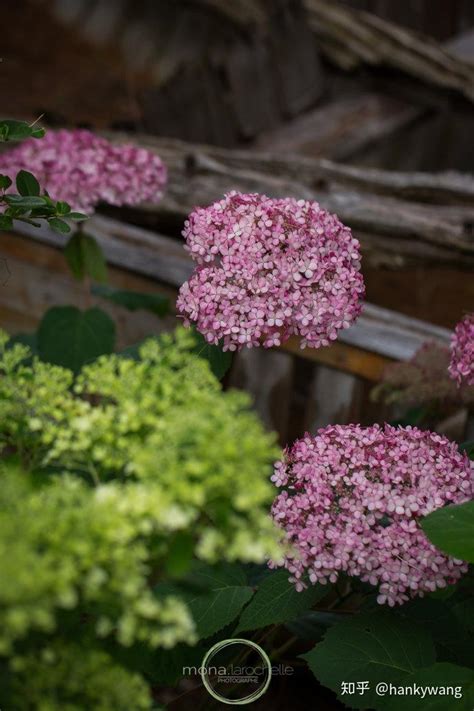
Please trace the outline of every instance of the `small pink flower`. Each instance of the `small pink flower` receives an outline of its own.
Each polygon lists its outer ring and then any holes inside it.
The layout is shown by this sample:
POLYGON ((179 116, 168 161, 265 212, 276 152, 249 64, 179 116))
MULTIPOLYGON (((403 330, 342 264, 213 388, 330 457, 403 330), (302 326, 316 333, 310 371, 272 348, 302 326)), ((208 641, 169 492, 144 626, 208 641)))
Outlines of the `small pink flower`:
POLYGON ((0 155, 0 172, 6 174, 13 180, 18 172, 23 169, 33 173, 43 189, 46 189, 52 199, 69 203, 73 210, 91 213, 99 202, 104 202, 113 205, 133 205, 146 200, 156 201, 162 196, 167 177, 166 168, 158 156, 150 151, 131 145, 112 144, 108 140, 83 129, 67 130, 48 131, 42 140, 30 139, 0 155))
POLYGON ((272 199, 262 195, 231 192, 222 200, 206 208, 196 208, 186 222, 184 232, 188 250, 198 265, 192 277, 181 288, 177 304, 187 326, 193 321, 208 341, 216 344, 222 341, 225 350, 237 350, 243 347, 279 345, 293 334, 301 337, 301 346, 320 347, 337 338, 338 331, 349 326, 360 313, 364 287, 360 266, 360 245, 349 230, 336 217, 321 209, 317 203, 290 198, 272 199))
POLYGON ((313 583, 335 582, 340 571, 379 587, 378 602, 392 606, 455 582, 467 571, 468 565, 441 552, 428 540, 419 524, 419 518, 446 504, 463 503, 473 497, 473 478, 469 459, 458 451, 456 444, 437 434, 412 428, 396 428, 389 425, 363 428, 359 425, 331 425, 319 431, 316 437, 308 435, 297 441, 276 466, 273 481, 283 489, 273 503, 272 514, 275 521, 285 532, 294 552, 287 556, 284 565, 291 574, 290 579, 301 588, 305 579, 313 583))
POLYGON ((450 376, 459 384, 474 385, 474 313, 466 315, 456 326, 451 341, 451 359, 449 367, 450 376))

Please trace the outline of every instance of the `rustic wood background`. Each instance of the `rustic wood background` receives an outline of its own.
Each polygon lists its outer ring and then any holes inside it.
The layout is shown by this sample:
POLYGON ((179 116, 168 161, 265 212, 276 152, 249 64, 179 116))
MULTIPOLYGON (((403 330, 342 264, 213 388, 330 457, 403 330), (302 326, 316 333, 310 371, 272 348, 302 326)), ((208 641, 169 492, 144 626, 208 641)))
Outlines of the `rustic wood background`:
MULTIPOLYGON (((90 224, 111 262, 110 283, 126 288, 167 293, 172 301, 192 267, 182 247, 181 230, 185 216, 196 204, 209 204, 231 188, 315 199, 350 225, 361 242, 369 305, 358 323, 330 348, 301 351, 293 340, 280 349, 243 351, 236 359, 225 385, 248 389, 265 424, 277 430, 282 444, 329 422, 380 421, 394 414, 370 400, 370 391, 389 361, 409 358, 425 340, 448 341, 451 327, 474 302, 474 184, 471 172, 474 159, 474 4, 469 0, 346 0, 149 0, 18 0, 2 7, 3 39, 0 87, 5 115, 33 119, 42 113, 48 126, 79 125, 105 130, 112 140, 133 140, 158 152, 170 169, 170 184, 162 202, 132 210, 103 208, 90 224)), ((84 294, 69 274, 60 251, 64 240, 46 230, 25 229, 3 237, 0 258, 0 324, 12 332, 33 330, 47 307, 65 303, 84 304, 84 294)), ((162 320, 145 313, 133 314, 101 302, 118 320, 121 347, 176 324, 175 316, 162 320)), ((459 410, 438 428, 458 437, 468 429, 467 413, 459 410)))

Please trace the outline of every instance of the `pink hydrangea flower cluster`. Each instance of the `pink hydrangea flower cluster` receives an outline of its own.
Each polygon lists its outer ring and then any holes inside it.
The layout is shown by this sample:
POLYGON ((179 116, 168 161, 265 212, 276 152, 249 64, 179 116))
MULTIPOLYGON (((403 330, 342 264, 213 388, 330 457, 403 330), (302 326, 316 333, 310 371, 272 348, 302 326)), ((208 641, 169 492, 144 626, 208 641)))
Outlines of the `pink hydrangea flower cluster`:
POLYGON ((222 341, 225 350, 237 350, 245 346, 276 346, 293 334, 301 337, 301 346, 321 347, 336 339, 339 330, 348 327, 360 313, 364 287, 360 266, 360 245, 346 226, 316 203, 292 198, 273 199, 257 194, 242 194, 234 191, 209 207, 195 209, 185 224, 184 234, 188 251, 199 264, 191 279, 182 286, 177 304, 187 326, 193 321, 210 344, 222 341))
POLYGON ((84 129, 48 131, 42 140, 30 139, 0 155, 0 172, 6 174, 13 180, 20 169, 31 171, 53 199, 67 202, 75 210, 91 213, 97 203, 104 202, 113 205, 132 205, 147 200, 157 200, 162 196, 167 177, 166 168, 157 155, 143 148, 131 145, 113 144, 104 138, 84 129))
POLYGON ((284 530, 293 550, 286 558, 284 563, 298 589, 303 589, 308 583, 335 582, 341 572, 379 587, 378 603, 393 606, 456 582, 467 570, 468 565, 445 554, 432 545, 420 527, 418 519, 446 504, 461 503, 471 499, 473 494, 473 478, 469 460, 457 450, 456 444, 437 434, 410 427, 400 428, 389 426, 331 425, 319 431, 316 437, 308 435, 297 441, 276 466, 272 480, 284 490, 276 497, 272 510, 273 519, 284 530))
POLYGON ((474 312, 467 315, 456 325, 451 342, 451 359, 449 367, 450 376, 459 384, 474 385, 474 312))

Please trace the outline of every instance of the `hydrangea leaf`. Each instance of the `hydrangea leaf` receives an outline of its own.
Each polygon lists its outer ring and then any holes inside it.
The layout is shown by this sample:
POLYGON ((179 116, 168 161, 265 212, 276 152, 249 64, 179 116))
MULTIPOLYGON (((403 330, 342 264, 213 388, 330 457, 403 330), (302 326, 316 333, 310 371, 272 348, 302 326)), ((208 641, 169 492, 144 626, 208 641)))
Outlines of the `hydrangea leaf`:
POLYGON ((193 328, 193 335, 196 343, 195 350, 196 354, 209 362, 213 374, 220 380, 221 380, 229 369, 232 363, 232 353, 228 351, 223 351, 221 347, 208 343, 204 337, 197 330, 193 328))
POLYGON ((432 543, 443 551, 462 560, 474 563, 474 500, 463 504, 446 506, 437 510, 425 517, 421 523, 423 529, 432 543))
POLYGON ((99 355, 112 353, 115 343, 115 325, 108 315, 98 308, 93 308, 86 311, 81 311, 75 307, 53 307, 47 311, 40 324, 38 331, 38 350, 40 358, 44 361, 68 368, 74 372, 78 372, 82 365, 97 358, 99 355))
POLYGON ((469 617, 472 613, 465 601, 461 601, 453 604, 453 598, 448 602, 428 597, 414 600, 401 607, 399 612, 401 616, 422 626, 431 634, 436 645, 438 661, 446 661, 464 664, 472 655, 472 642, 469 635, 469 617))
POLYGON ((380 708, 386 711, 409 711, 454 711, 471 711, 474 706, 474 670, 447 663, 438 663, 417 671, 406 683, 427 689, 424 699, 419 695, 404 694, 381 697, 379 704, 376 708, 380 708), (445 692, 446 687, 453 687, 454 694, 445 692), (456 698, 455 694, 462 695, 462 698, 456 698))
POLYGON ((236 632, 252 630, 274 624, 278 624, 296 619, 302 612, 311 608, 314 604, 328 593, 329 587, 321 585, 311 586, 299 593, 293 584, 288 581, 288 571, 280 570, 267 577, 263 580, 250 604, 245 609, 241 616, 236 632))
POLYGON ((169 311, 169 299, 161 294, 151 294, 119 289, 106 285, 93 285, 92 290, 93 294, 126 308, 131 311, 142 309, 160 316, 165 316, 169 311))
POLYGON ((285 625, 290 631, 294 635, 300 639, 309 640, 315 642, 323 637, 328 627, 339 622, 341 618, 341 614, 315 610, 308 610, 294 620, 289 622, 285 625))
POLYGON ((377 683, 410 683, 416 671, 435 663, 435 653, 434 644, 429 633, 412 621, 405 620, 393 612, 385 611, 378 611, 350 617, 329 628, 322 642, 318 643, 314 649, 303 655, 312 671, 320 682, 337 693, 339 698, 350 708, 384 708, 383 698, 377 695, 375 689, 377 683), (342 682, 363 682, 368 681, 371 687, 364 693, 342 694, 342 682))
MULTIPOLYGON (((244 606, 251 598, 254 590, 246 584, 246 578, 242 568, 236 565, 228 564, 217 566, 198 565, 194 570, 189 580, 194 589, 182 590, 178 594, 184 599, 191 612, 195 624, 198 637, 203 639, 211 636, 236 619, 244 606)), ((178 592, 179 587, 160 586, 157 592, 162 593, 178 592)))
POLYGON ((474 459, 474 440, 470 440, 462 443, 459 446, 460 451, 465 451, 467 455, 470 459, 474 459))
POLYGON ((105 258, 101 249, 94 237, 83 232, 78 231, 74 233, 69 240, 64 251, 65 257, 73 274, 78 280, 82 280, 86 275, 98 282, 105 282, 107 279, 107 270, 105 258))
POLYGON ((192 646, 184 644, 179 644, 171 649, 157 651, 150 655, 147 666, 143 670, 147 678, 157 685, 175 686, 183 677, 183 670, 186 671, 186 667, 194 667, 199 668, 204 657, 209 648, 205 645, 196 645, 192 646))
POLYGON ((216 573, 211 589, 206 593, 185 598, 195 623, 198 636, 202 639, 214 634, 234 620, 253 594, 252 588, 245 585, 236 585, 232 572, 228 573, 224 571, 216 573))
POLYGON ((463 627, 465 629, 474 634, 474 597, 470 597, 455 603, 452 608, 452 611, 455 615, 457 619, 463 627))

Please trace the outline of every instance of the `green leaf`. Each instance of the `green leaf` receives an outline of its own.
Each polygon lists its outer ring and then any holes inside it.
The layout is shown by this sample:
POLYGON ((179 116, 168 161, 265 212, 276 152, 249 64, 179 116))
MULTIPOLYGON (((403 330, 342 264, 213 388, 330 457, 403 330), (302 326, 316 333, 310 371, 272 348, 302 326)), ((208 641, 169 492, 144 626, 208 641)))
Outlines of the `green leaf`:
MULTIPOLYGON (((160 649, 154 653, 148 666, 140 670, 154 685, 167 686, 175 686, 185 675, 183 672, 187 667, 194 667, 199 668, 204 657, 208 649, 206 646, 191 646, 183 644, 179 644, 171 649, 160 649)), ((188 678, 195 679, 196 677, 186 675, 188 678)))
POLYGON ((139 673, 155 686, 173 686, 184 677, 183 668, 188 667, 199 667, 208 649, 208 646, 190 645, 180 643, 170 649, 154 649, 145 643, 137 643, 127 647, 116 645, 112 647, 114 656, 120 664, 139 673))
POLYGON ((459 445, 459 449, 461 452, 465 451, 467 455, 470 459, 474 459, 474 440, 469 440, 471 441, 466 441, 462 443, 459 445))
POLYGON ((0 189, 5 190, 12 185, 12 181, 9 177, 9 176, 2 174, 0 174, 0 189))
POLYGON ((393 426, 404 426, 404 427, 409 425, 413 426, 420 425, 428 413, 430 408, 426 406, 420 406, 411 408, 404 413, 400 418, 393 420, 389 423, 393 426))
POLYGON ((44 129, 31 126, 27 122, 8 119, 0 119, 0 136, 2 140, 11 141, 18 141, 30 137, 39 138, 45 135, 44 129))
POLYGON ((451 599, 447 603, 430 597, 414 600, 404 605, 400 610, 400 616, 423 626, 432 637, 436 645, 438 661, 446 661, 464 663, 466 657, 465 650, 471 648, 472 657, 472 644, 467 633, 468 628, 467 619, 471 611, 461 601, 454 605, 451 599))
POLYGON ((238 615, 244 606, 251 598, 253 594, 252 588, 246 585, 245 575, 239 566, 231 565, 223 565, 217 568, 211 568, 207 566, 203 566, 194 571, 193 580, 196 584, 207 584, 209 588, 208 592, 185 596, 185 600, 191 611, 200 638, 205 638, 210 636, 232 622, 238 615))
POLYGON ((277 624, 293 620, 300 616, 302 612, 309 609, 319 600, 328 594, 330 587, 319 585, 310 586, 301 592, 297 592, 294 585, 288 581, 289 572, 285 570, 278 570, 263 580, 251 602, 242 613, 236 632, 251 630, 267 626, 273 624, 277 624))
POLYGON ((248 587, 246 574, 244 566, 237 564, 225 563, 213 566, 201 563, 195 565, 192 571, 192 580, 193 584, 199 586, 205 590, 212 590, 227 585, 231 586, 248 587))
POLYGON ((77 373, 81 366, 103 354, 113 353, 115 342, 115 325, 108 315, 98 308, 93 308, 86 311, 81 311, 75 307, 67 306, 65 307, 53 307, 47 311, 40 324, 38 331, 38 350, 40 358, 45 361, 66 367, 77 373))
POLYGON ((93 236, 79 231, 74 233, 69 240, 65 248, 65 257, 74 276, 81 281, 86 275, 97 281, 107 281, 107 268, 105 258, 101 248, 93 236))
POLYGON ((40 196, 40 186, 37 180, 33 174, 29 172, 24 170, 20 170, 16 177, 16 186, 18 191, 20 195, 25 196, 40 196))
POLYGON ((196 626, 196 630, 200 639, 208 638, 234 621, 253 594, 253 589, 246 584, 246 577, 242 567, 234 564, 222 564, 218 566, 211 566, 204 564, 198 564, 192 570, 188 578, 181 587, 165 583, 156 587, 155 592, 161 596, 176 594, 184 601, 190 610, 196 626))
POLYGON ((68 218, 77 221, 83 221, 88 219, 88 216, 83 213, 75 211, 73 211, 68 214, 68 218))
POLYGON ((68 223, 61 219, 56 217, 48 218, 48 223, 51 229, 56 232, 62 234, 67 234, 72 230, 68 223))
POLYGON ((339 698, 350 708, 377 709, 384 707, 375 690, 378 682, 409 684, 414 674, 418 669, 434 664, 435 660, 434 644, 429 634, 412 620, 405 620, 393 612, 382 610, 374 612, 354 615, 329 628, 322 642, 318 643, 315 648, 302 656, 307 661, 310 668, 320 682, 337 693, 339 698), (361 682, 368 681, 371 687, 363 694, 341 694, 343 682, 361 682))
POLYGON ((208 343, 202 335, 194 327, 192 330, 196 342, 195 353, 209 362, 212 371, 217 378, 221 380, 229 369, 232 362, 232 353, 228 351, 224 352, 220 346, 216 346, 208 343))
POLYGON ((459 559, 474 563, 474 500, 460 505, 451 505, 438 509, 427 516, 421 521, 422 528, 432 543, 443 551, 459 559))
POLYGON ((12 229, 13 227, 13 218, 7 215, 0 215, 0 229, 7 230, 12 229))
POLYGON ((409 684, 432 690, 431 694, 427 690, 423 699, 420 694, 416 695, 404 694, 381 697, 378 707, 387 711, 432 711, 472 711, 474 704, 474 670, 447 663, 438 663, 415 672, 410 678, 409 684), (462 694, 462 698, 455 698, 454 694, 447 694, 442 691, 447 687, 453 687, 454 693, 462 694))
POLYGON ((470 597, 455 603, 452 607, 452 612, 456 617, 463 629, 470 632, 474 636, 474 597, 470 597))
POLYGON ((44 197, 32 196, 25 196, 13 194, 8 194, 4 196, 4 198, 6 203, 12 207, 18 208, 22 208, 24 210, 29 210, 34 209, 40 207, 44 207, 46 203, 44 197))
POLYGON ((46 134, 46 130, 45 129, 40 127, 41 128, 32 128, 31 133, 31 137, 38 139, 42 138, 46 134))
POLYGON ((56 204, 56 211, 58 215, 66 216, 70 217, 71 213, 71 209, 70 205, 66 202, 62 201, 58 201, 56 204))
POLYGON ((336 612, 326 612, 314 610, 309 610, 304 613, 293 621, 287 622, 285 626, 289 629, 292 634, 303 640, 311 640, 315 642, 323 637, 328 627, 341 621, 341 615, 336 612))
POLYGON ((92 293, 124 307, 131 311, 135 311, 141 309, 149 311, 159 316, 165 316, 169 311, 169 299, 159 294, 151 294, 119 289, 105 285, 93 285, 92 289, 92 293))

